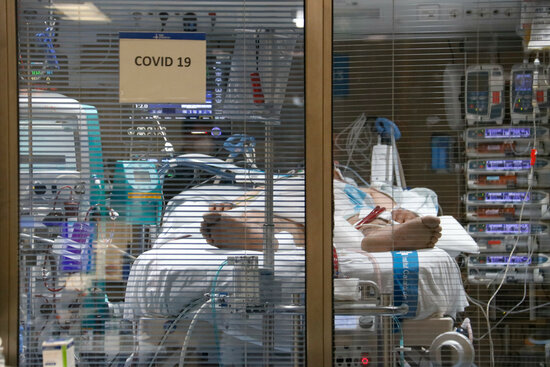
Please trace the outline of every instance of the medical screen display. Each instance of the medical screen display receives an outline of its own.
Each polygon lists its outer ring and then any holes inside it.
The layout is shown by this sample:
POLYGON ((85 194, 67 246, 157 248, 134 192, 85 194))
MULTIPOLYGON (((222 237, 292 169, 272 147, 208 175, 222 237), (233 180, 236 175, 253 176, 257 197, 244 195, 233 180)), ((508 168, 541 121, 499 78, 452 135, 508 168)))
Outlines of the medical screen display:
POLYGON ((530 224, 528 223, 495 223, 491 224, 486 224, 486 233, 505 234, 529 234, 531 229, 530 224))
POLYGON ((163 103, 136 104, 135 107, 142 110, 147 110, 149 114, 156 116, 160 116, 183 115, 183 117, 188 116, 208 116, 213 114, 212 105, 212 92, 207 91, 205 103, 197 104, 169 104, 163 103))
POLYGON ((530 72, 525 72, 523 73, 516 73, 514 76, 514 89, 516 92, 531 91, 532 89, 532 84, 533 80, 532 73, 530 72))
POLYGON ((487 192, 485 196, 485 202, 521 202, 530 200, 530 194, 526 192, 487 192))
POLYGON ((532 259, 528 256, 487 256, 486 261, 487 264, 498 265, 505 265, 509 263, 511 264, 520 265, 528 265, 532 263, 532 259))
POLYGON ((140 170, 141 171, 134 171, 134 179, 136 182, 137 183, 148 183, 152 180, 148 171, 144 171, 140 170))
POLYGON ((486 128, 485 131, 485 138, 529 138, 531 135, 531 128, 486 128))
POLYGON ((486 163, 486 169, 489 170, 528 170, 530 167, 530 160, 488 160, 486 163))
POLYGON ((471 92, 488 92, 489 88, 489 72, 474 72, 469 74, 468 75, 468 90, 471 92))

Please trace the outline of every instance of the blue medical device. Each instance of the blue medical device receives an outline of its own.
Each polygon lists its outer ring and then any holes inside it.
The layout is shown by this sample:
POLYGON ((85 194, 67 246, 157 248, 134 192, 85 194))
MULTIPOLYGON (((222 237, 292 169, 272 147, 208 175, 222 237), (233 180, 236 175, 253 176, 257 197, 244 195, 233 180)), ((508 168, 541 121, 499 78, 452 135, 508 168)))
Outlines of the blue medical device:
POLYGON ((161 181, 156 166, 156 162, 144 161, 117 161, 115 169, 115 174, 113 182, 113 192, 111 198, 111 205, 120 215, 121 219, 131 224, 144 225, 157 225, 161 214, 162 202, 162 192, 161 181))
POLYGON ((379 117, 375 121, 375 127, 377 132, 381 138, 389 140, 393 133, 393 136, 396 141, 401 138, 401 133, 399 129, 396 124, 392 121, 386 118, 379 117))

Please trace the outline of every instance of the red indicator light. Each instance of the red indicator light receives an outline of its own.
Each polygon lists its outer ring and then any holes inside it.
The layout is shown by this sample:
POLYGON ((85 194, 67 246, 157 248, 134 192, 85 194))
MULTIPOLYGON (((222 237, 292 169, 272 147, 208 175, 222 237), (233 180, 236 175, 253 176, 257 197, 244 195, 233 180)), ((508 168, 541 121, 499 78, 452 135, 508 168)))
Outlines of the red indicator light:
POLYGON ((493 91, 492 94, 492 103, 495 104, 500 104, 500 92, 497 91, 493 91))
POLYGON ((362 365, 365 366, 369 364, 369 359, 367 357, 363 357, 361 360, 362 365))
POLYGON ((500 245, 501 243, 501 241, 499 240, 489 240, 488 243, 490 245, 500 245))
POLYGON ((537 91, 537 102, 542 103, 540 102, 544 102, 544 91, 537 91))

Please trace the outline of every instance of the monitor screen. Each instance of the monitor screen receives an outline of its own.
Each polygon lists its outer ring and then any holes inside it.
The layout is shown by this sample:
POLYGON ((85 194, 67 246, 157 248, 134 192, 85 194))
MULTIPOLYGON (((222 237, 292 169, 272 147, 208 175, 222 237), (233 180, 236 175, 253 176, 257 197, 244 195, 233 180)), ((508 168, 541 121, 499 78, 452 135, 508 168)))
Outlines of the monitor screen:
POLYGON ((486 165, 486 170, 528 170, 530 167, 530 160, 521 160, 518 159, 514 160, 487 160, 486 165))
POLYGON ((486 258, 486 262, 487 264, 498 265, 507 265, 508 263, 512 264, 521 265, 528 265, 532 263, 532 259, 528 256, 512 256, 511 258, 508 256, 487 256, 486 258))
POLYGON ((146 110, 149 114, 160 117, 165 116, 177 116, 181 118, 184 118, 188 116, 199 116, 206 117, 213 115, 212 102, 212 92, 207 91, 205 103, 193 104, 177 104, 155 103, 150 103, 136 104, 135 107, 142 110, 146 110))
POLYGON ((487 192, 485 195, 485 202, 515 202, 530 201, 530 194, 526 192, 487 192))
POLYGON ((514 89, 516 92, 521 91, 532 91, 532 85, 533 79, 532 72, 516 72, 514 75, 514 89))
POLYGON ((468 74, 468 90, 472 92, 489 92, 489 72, 472 72, 468 74))

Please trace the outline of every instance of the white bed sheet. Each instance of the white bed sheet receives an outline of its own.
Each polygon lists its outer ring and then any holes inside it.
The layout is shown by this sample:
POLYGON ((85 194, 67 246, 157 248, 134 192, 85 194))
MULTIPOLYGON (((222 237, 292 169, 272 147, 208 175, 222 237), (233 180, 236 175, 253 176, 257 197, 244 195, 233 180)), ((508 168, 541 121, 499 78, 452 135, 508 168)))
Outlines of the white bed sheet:
MULTIPOLYGON (((212 282, 221 264, 228 256, 243 255, 257 255, 262 265, 262 253, 254 251, 222 250, 207 244, 200 232, 202 216, 213 202, 229 202, 242 195, 243 191, 236 187, 221 191, 219 185, 189 190, 177 196, 167 208, 161 232, 152 250, 145 252, 137 258, 132 266, 127 285, 125 304, 125 319, 153 316, 175 316, 190 302, 211 291, 212 282)), ((459 269, 454 261, 446 252, 439 249, 427 249, 418 252, 420 265, 419 280, 419 300, 417 320, 436 314, 454 315, 468 305, 462 283, 459 269)), ((358 249, 339 249, 338 253, 342 276, 355 277, 379 282, 383 292, 393 293, 393 271, 392 256, 390 252, 368 254, 358 249)), ((275 256, 275 277, 282 281, 284 300, 290 302, 292 293, 304 292, 304 272, 305 258, 304 249, 295 247, 290 234, 278 234, 279 248, 275 256)), ((231 266, 225 266, 220 272, 216 288, 222 290, 226 287, 231 276, 231 266)))

